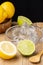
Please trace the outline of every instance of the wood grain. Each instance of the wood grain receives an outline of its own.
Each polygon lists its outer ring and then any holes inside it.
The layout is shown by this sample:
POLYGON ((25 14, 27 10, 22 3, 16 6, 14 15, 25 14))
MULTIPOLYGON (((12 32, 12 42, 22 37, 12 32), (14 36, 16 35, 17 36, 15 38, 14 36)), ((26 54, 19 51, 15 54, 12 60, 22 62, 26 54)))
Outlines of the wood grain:
MULTIPOLYGON (((22 56, 18 51, 16 57, 10 60, 5 60, 0 58, 0 65, 43 65, 43 55, 40 62, 36 64, 30 63, 29 61, 29 57, 26 57, 22 56)), ((36 51, 33 55, 37 54, 38 53, 42 50, 43 50, 43 43, 42 42, 38 42, 36 45, 36 51)), ((0 41, 6 40, 7 39, 5 33, 1 34, 0 35, 0 41)), ((42 26, 38 25, 38 23, 33 24, 35 25, 35 24, 41 27, 42 26)), ((41 24, 42 24, 42 23, 41 22, 41 24)))

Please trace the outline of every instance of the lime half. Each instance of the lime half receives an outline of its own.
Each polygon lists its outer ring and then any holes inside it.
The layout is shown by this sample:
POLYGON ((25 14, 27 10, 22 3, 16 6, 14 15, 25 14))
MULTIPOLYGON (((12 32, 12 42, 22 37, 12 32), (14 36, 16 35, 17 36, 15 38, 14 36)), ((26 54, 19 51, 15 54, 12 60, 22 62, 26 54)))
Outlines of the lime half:
POLYGON ((33 54, 35 50, 35 44, 30 40, 21 40, 20 42, 19 40, 17 47, 21 54, 27 56, 33 54))
POLYGON ((18 16, 17 22, 19 26, 20 24, 20 26, 25 22, 27 22, 30 26, 32 23, 32 21, 28 18, 24 16, 18 16))

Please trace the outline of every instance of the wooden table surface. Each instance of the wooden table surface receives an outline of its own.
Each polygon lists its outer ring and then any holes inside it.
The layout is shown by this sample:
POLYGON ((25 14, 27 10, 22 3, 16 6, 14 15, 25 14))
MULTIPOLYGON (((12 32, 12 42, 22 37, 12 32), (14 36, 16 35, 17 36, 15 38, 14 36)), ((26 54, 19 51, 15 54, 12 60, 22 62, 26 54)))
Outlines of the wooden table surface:
MULTIPOLYGON (((5 60, 0 58, 0 65, 43 65, 43 56, 41 57, 41 61, 39 63, 35 64, 29 62, 29 57, 25 57, 23 56, 18 52, 15 58, 14 58, 10 60, 5 60)), ((38 44, 36 44, 36 52, 34 53, 37 53, 41 51, 42 49, 43 51, 43 43, 42 42, 38 42, 38 44)), ((0 34, 0 41, 6 40, 6 36, 4 32, 3 34, 0 34)), ((33 25, 36 25, 40 27, 43 27, 43 23, 36 23, 33 25)))

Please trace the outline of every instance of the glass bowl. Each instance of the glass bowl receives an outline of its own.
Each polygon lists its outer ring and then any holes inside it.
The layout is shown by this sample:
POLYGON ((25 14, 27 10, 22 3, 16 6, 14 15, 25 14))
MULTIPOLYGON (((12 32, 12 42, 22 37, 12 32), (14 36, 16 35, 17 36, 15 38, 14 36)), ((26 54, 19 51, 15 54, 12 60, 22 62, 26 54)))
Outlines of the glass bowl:
POLYGON ((28 24, 24 24, 21 26, 16 25, 11 27, 7 29, 5 33, 8 39, 11 39, 9 40, 16 44, 18 43, 18 41, 26 39, 32 40, 35 44, 38 43, 39 39, 40 41, 41 35, 41 31, 39 27, 31 25, 32 26, 26 25, 28 24))
POLYGON ((40 42, 43 43, 43 28, 41 28, 42 35, 40 39, 40 42))

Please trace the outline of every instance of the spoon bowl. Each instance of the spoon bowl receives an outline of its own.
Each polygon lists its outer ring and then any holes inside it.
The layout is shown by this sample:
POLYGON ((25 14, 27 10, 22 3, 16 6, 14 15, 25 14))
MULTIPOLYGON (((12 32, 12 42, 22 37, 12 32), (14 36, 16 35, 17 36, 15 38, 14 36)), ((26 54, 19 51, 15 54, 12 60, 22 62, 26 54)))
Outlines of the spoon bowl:
POLYGON ((43 54, 43 49, 41 52, 36 55, 29 58, 29 61, 35 63, 40 62, 41 57, 43 54))

